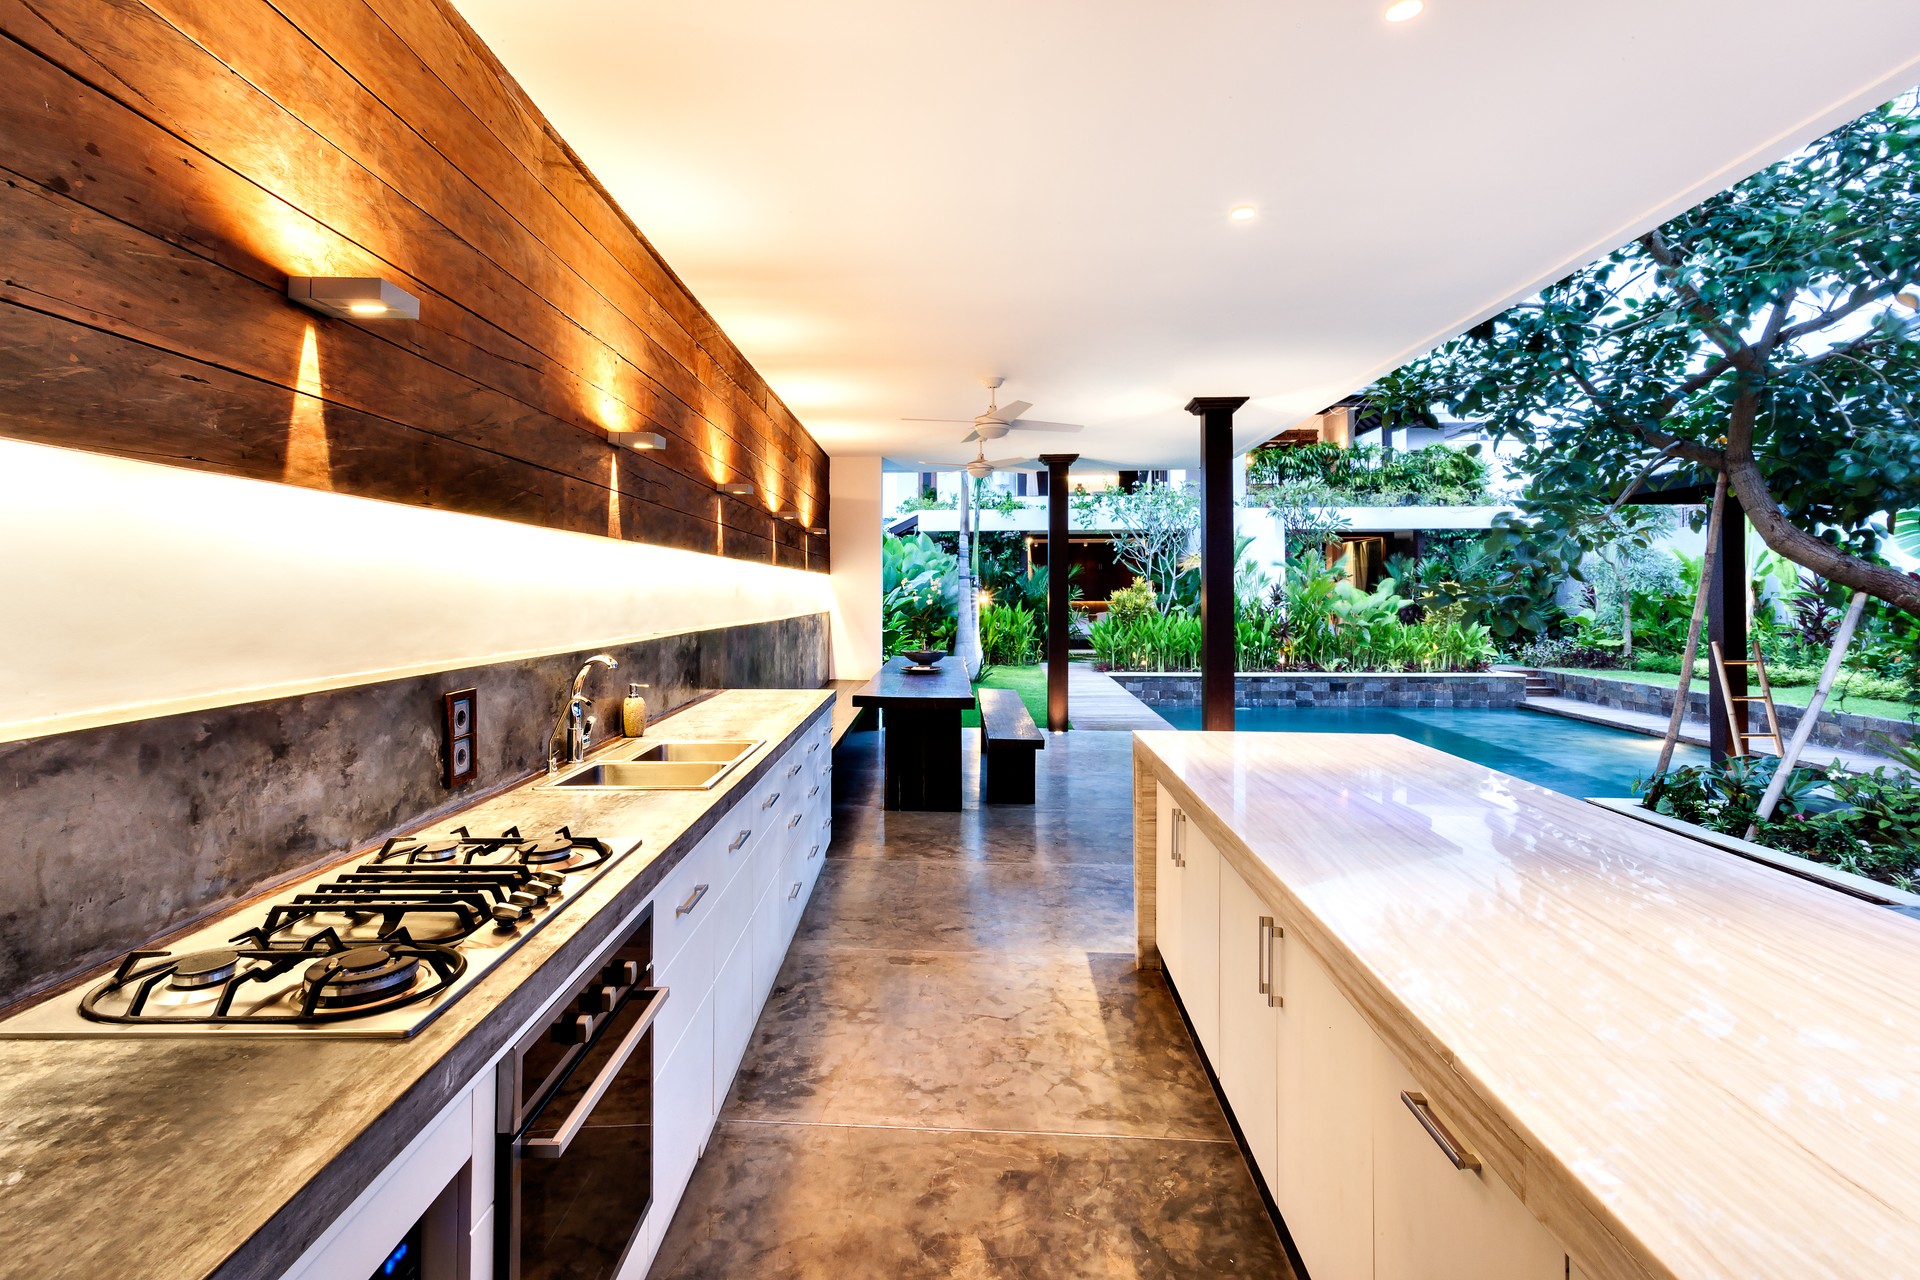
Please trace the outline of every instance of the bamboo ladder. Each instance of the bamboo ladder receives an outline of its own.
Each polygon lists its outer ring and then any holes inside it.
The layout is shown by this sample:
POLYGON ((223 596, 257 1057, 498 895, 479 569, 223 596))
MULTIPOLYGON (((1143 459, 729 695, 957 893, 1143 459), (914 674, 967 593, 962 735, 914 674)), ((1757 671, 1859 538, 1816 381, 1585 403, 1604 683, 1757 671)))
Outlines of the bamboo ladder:
POLYGON ((1749 744, 1751 740, 1771 738, 1775 755, 1784 757, 1785 749, 1765 664, 1757 637, 1753 641, 1752 658, 1733 660, 1725 659, 1718 640, 1710 643, 1714 672, 1720 687, 1730 723, 1734 755, 1744 756, 1750 754, 1749 744), (1753 667, 1759 679, 1760 694, 1738 697, 1732 695, 1726 667, 1737 666, 1753 667), (1746 704, 1760 702, 1766 710, 1768 729, 1757 732, 1749 731, 1746 724, 1746 704))

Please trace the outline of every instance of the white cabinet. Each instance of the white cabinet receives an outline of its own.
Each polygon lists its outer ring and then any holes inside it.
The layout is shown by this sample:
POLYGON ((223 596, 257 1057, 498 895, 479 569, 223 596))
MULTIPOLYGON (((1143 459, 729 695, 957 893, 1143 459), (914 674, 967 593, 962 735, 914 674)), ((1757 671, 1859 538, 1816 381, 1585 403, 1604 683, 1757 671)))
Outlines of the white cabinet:
POLYGON ((1290 933, 1276 948, 1276 962, 1282 976, 1284 1004, 1280 1011, 1277 1181, 1271 1190, 1313 1280, 1370 1280, 1373 1275, 1372 1099, 1375 1035, 1320 965, 1290 933))
POLYGON ((757 1003, 754 994, 754 974, 752 940, 743 933, 718 969, 713 991, 714 1006, 712 1071, 713 1079, 713 1105, 716 1112, 722 1106, 755 1026, 757 1003))
POLYGON ((1285 935, 1268 908, 1233 867, 1222 860, 1219 873, 1220 917, 1218 948, 1220 983, 1219 1052, 1214 1063, 1221 1088, 1269 1190, 1277 1184, 1280 1005, 1284 998, 1279 951, 1285 935))
POLYGON ((659 1209, 665 1205, 668 1216, 685 1185, 710 1132, 715 1109, 713 1069, 713 997, 700 1000, 688 1031, 676 1049, 656 1064, 654 1084, 655 1147, 654 1152, 654 1215, 664 1221, 659 1209))
POLYGON ((1398 1058, 1376 1037, 1373 1074, 1374 1276, 1379 1280, 1563 1280, 1568 1268, 1564 1250, 1495 1173, 1478 1165, 1477 1156, 1398 1058))
POLYGON ((1182 926, 1182 882, 1179 865, 1179 824, 1182 816, 1165 787, 1157 788, 1156 808, 1155 925, 1156 945, 1166 972, 1177 983, 1183 937, 1182 926))
POLYGON ((1212 845, 1187 815, 1182 814, 1179 821, 1180 864, 1177 874, 1182 878, 1180 967, 1175 983, 1204 1053, 1217 1068, 1219 1062, 1220 1004, 1219 928, 1221 859, 1212 845))

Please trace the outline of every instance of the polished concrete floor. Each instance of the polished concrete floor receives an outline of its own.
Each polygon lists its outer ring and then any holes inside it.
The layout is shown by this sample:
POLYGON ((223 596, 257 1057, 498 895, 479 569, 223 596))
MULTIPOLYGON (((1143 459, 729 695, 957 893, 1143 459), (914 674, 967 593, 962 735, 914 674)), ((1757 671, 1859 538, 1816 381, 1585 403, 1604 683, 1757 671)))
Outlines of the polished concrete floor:
MULTIPOLYGON (((650 1274, 658 1280, 731 1277, 886 1278, 1289 1277, 1283 1251, 1162 979, 1133 970, 1129 734, 1080 730, 1051 740, 1038 759, 1037 805, 972 807, 958 814, 890 813, 881 810, 877 733, 850 733, 835 754, 835 828, 832 852, 720 1118, 650 1274)), ((978 805, 970 747, 967 803, 978 805)))

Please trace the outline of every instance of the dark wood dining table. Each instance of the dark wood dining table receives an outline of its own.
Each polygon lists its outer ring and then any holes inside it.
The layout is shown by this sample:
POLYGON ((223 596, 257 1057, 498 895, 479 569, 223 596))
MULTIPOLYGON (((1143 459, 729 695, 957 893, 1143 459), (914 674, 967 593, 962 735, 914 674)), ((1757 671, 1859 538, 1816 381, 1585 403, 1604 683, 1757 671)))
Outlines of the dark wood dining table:
POLYGON ((949 655, 926 674, 909 671, 910 661, 902 656, 889 660, 874 677, 851 696, 854 706, 880 708, 884 733, 884 807, 888 809, 959 811, 962 807, 961 712, 975 706, 974 692, 962 660, 949 655))

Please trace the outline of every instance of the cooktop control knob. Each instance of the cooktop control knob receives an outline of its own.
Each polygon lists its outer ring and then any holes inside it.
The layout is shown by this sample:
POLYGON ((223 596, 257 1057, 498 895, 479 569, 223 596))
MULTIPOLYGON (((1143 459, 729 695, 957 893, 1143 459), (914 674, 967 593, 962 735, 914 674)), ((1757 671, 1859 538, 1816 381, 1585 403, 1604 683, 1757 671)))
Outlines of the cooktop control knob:
POLYGON ((530 908, 523 902, 516 902, 516 896, 505 902, 495 904, 490 913, 498 926, 511 931, 519 922, 529 918, 530 908))

